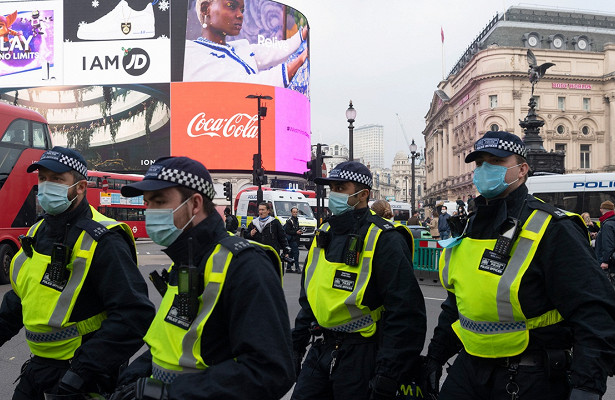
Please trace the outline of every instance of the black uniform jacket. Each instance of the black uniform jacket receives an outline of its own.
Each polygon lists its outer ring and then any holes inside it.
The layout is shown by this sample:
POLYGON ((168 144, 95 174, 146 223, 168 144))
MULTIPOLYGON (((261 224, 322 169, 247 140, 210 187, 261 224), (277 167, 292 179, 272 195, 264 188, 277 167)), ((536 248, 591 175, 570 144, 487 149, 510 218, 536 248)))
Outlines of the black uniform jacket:
MULTIPOLYGON (((70 368, 87 382, 95 383, 98 376, 115 374, 121 364, 127 361, 143 344, 142 339, 154 316, 155 309, 148 297, 147 285, 135 262, 134 248, 130 248, 127 237, 119 227, 103 235, 98 242, 90 269, 71 315, 70 321, 81 321, 105 311, 108 315, 99 330, 85 336, 83 343, 76 352, 70 368)), ((50 256, 53 243, 62 243, 66 234, 68 244, 74 245, 82 230, 73 226, 81 219, 92 219, 92 214, 87 202, 84 198, 75 209, 55 216, 46 215, 36 234, 35 251, 50 256)), ((5 294, 0 310, 0 343, 4 343, 17 334, 23 326, 21 303, 20 298, 11 290, 5 294)))
MULTIPOLYGON (((274 267, 264 250, 251 246, 233 256, 219 301, 205 325, 201 343, 201 354, 206 364, 210 366, 201 373, 181 374, 169 387, 169 395, 171 400, 213 399, 278 399, 288 392, 295 380, 292 353, 289 318, 278 266, 274 267)), ((216 212, 183 234, 168 248, 164 250, 176 265, 186 264, 188 260, 188 236, 193 238, 194 265, 200 266, 202 260, 209 257, 219 240, 229 235, 221 218, 216 212)), ((149 376, 151 372, 151 353, 148 351, 129 367, 120 379, 123 384, 141 376, 149 376)), ((176 273, 170 272, 170 284, 176 285, 176 273)))
MULTIPOLYGON (((571 219, 559 210, 530 196, 525 185, 522 185, 505 198, 486 201, 482 195, 476 198, 477 212, 471 215, 467 233, 469 237, 480 239, 494 239, 498 237, 501 226, 508 217, 519 218, 522 226, 535 208, 552 213, 552 218, 538 247, 535 255, 521 281, 519 292, 520 305, 527 318, 532 318, 556 308, 565 320, 555 325, 530 330, 529 350, 554 349, 574 349, 571 378, 573 386, 601 393, 606 391, 606 378, 615 364, 615 292, 598 266, 589 241, 587 229, 578 217, 571 219)), ((442 305, 442 311, 429 348, 429 355, 443 363, 461 348, 461 343, 450 326, 458 317, 455 295, 450 293, 442 305)), ((474 269, 479 266, 467 266, 474 269)))
POLYGON ((262 232, 261 232, 256 229, 256 233, 253 237, 250 233, 252 229, 256 228, 253 222, 250 223, 247 229, 244 233, 244 237, 272 247, 279 253, 281 249, 284 250, 288 247, 288 243, 284 229, 277 218, 273 217, 273 220, 265 226, 262 232))
MULTIPOLYGON (((377 242, 373 262, 372 274, 365 293, 363 304, 375 309, 384 304, 385 309, 382 318, 378 323, 376 335, 379 335, 379 345, 374 375, 384 375, 399 382, 403 374, 413 371, 418 367, 418 359, 424 344, 426 329, 426 314, 423 296, 413 272, 411 253, 403 237, 394 230, 382 232, 377 242)), ((331 241, 325 252, 326 258, 331 262, 342 262, 347 235, 351 233, 358 233, 361 227, 368 223, 369 208, 363 208, 329 218, 331 237, 331 241)), ((293 331, 293 347, 300 353, 304 352, 309 340, 308 328, 311 322, 316 321, 307 299, 303 279, 299 301, 301 306, 293 331)))
POLYGON ((298 217, 293 217, 291 216, 286 222, 284 226, 284 230, 288 238, 288 242, 293 242, 299 244, 300 242, 300 234, 297 234, 297 232, 300 228, 298 217))

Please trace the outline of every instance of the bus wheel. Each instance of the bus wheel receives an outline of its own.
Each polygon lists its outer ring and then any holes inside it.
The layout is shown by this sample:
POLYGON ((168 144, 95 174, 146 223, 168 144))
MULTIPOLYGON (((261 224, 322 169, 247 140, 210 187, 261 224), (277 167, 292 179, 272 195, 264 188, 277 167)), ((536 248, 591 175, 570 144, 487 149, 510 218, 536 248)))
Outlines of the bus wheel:
POLYGON ((10 267, 11 261, 15 253, 12 247, 8 244, 2 244, 0 247, 0 260, 1 264, 0 273, 0 284, 6 284, 10 282, 9 279, 10 267))

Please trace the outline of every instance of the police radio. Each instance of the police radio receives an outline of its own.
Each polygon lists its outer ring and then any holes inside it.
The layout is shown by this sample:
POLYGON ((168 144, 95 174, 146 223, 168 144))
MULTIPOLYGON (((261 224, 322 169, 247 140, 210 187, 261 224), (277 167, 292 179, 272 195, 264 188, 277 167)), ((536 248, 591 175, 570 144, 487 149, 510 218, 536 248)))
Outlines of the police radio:
POLYGON ((505 228, 504 232, 500 234, 497 240, 493 251, 501 255, 509 255, 515 240, 519 232, 519 221, 514 218, 509 218, 506 222, 505 228))
POLYGON ((197 268, 192 263, 193 256, 192 245, 192 238, 188 238, 188 259, 189 257, 188 265, 181 265, 178 269, 178 294, 175 306, 177 307, 179 316, 186 317, 193 321, 196 316, 198 311, 199 275, 197 268))
POLYGON ((358 266, 361 252, 363 245, 363 241, 362 236, 355 234, 349 234, 347 239, 347 243, 346 250, 344 256, 344 263, 350 266, 358 266))
POLYGON ((48 265, 47 272, 50 280, 57 284, 61 284, 65 282, 68 278, 69 272, 67 268, 69 257, 69 250, 67 246, 61 243, 54 243, 52 248, 51 257, 51 261, 48 265))

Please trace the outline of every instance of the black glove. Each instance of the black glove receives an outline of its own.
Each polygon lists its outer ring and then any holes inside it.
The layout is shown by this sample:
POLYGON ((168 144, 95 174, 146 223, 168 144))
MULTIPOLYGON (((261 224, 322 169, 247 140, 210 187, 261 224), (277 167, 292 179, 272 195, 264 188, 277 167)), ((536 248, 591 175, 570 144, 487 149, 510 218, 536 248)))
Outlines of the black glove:
POLYGON ((397 382, 392 379, 382 375, 377 375, 369 382, 369 388, 371 389, 370 400, 395 400, 399 386, 397 382))
POLYGON ((425 375, 423 387, 425 393, 432 395, 436 397, 439 393, 440 379, 442 375, 442 371, 443 367, 441 363, 434 358, 429 356, 425 357, 425 364, 424 371, 425 375))
POLYGON ((598 393, 592 392, 577 388, 573 388, 570 394, 569 400, 600 400, 602 396, 598 393))
POLYGON ((298 378, 301 370, 303 357, 304 357, 304 353, 301 352, 296 350, 293 350, 293 362, 297 380, 298 378))
POLYGON ((119 386, 109 399, 110 400, 135 400, 135 394, 136 382, 131 383, 126 385, 119 386))
POLYGON ((56 394, 62 395, 75 394, 79 394, 83 392, 83 388, 85 383, 83 379, 77 374, 71 370, 68 370, 64 375, 58 384, 58 388, 56 394))
POLYGON ((168 396, 167 385, 160 381, 152 378, 139 378, 136 383, 135 392, 135 400, 168 400, 168 396))

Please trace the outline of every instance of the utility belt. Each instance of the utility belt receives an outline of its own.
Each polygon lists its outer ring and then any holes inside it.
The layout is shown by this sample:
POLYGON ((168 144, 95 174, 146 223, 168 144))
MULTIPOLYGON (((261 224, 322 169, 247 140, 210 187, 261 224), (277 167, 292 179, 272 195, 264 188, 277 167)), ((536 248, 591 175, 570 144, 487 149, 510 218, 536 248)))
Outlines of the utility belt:
POLYGON ((494 359, 495 363, 498 367, 509 368, 512 366, 526 366, 541 367, 553 374, 564 373, 571 367, 572 361, 572 353, 570 350, 554 349, 547 349, 543 350, 529 350, 515 356, 499 358, 494 359))
POLYGON ((60 360, 33 355, 31 358, 32 362, 37 364, 44 365, 56 368, 66 368, 66 369, 70 368, 71 363, 72 359, 66 360, 60 360))
POLYGON ((377 334, 370 337, 365 337, 358 333, 339 332, 320 327, 315 321, 311 325, 309 330, 314 340, 320 337, 323 344, 357 344, 374 343, 379 339, 377 334))

